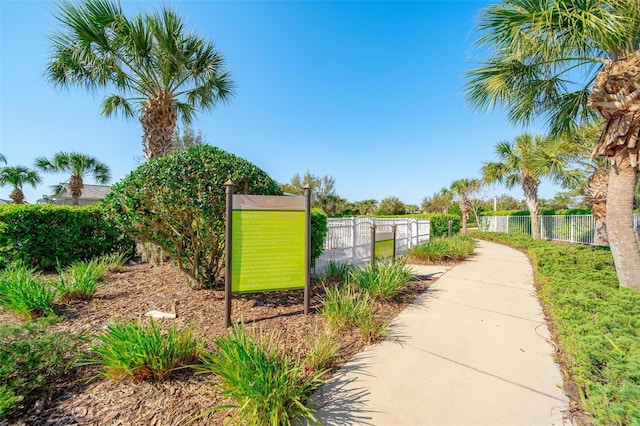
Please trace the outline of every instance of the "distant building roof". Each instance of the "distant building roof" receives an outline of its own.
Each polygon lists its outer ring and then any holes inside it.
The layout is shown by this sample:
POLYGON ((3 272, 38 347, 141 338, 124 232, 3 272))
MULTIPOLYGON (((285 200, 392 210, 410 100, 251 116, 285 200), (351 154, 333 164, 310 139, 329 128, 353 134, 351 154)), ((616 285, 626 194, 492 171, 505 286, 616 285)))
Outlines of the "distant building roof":
MULTIPOLYGON (((111 185, 95 185, 83 184, 82 194, 79 200, 81 205, 89 204, 93 204, 103 199, 109 193, 111 189, 111 185)), ((57 201, 56 204, 70 204, 72 199, 71 195, 69 194, 68 189, 68 184, 64 184, 65 188, 67 188, 67 191, 63 194, 57 197, 57 201)))

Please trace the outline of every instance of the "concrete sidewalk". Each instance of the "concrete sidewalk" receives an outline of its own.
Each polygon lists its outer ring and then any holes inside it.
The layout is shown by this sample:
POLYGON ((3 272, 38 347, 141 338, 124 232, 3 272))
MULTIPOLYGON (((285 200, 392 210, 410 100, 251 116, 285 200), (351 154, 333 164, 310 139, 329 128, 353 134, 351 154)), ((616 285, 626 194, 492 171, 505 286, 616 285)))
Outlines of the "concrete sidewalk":
POLYGON ((571 424, 562 418, 569 402, 562 389, 562 376, 552 357, 553 350, 548 341, 549 333, 534 291, 532 269, 525 254, 498 244, 480 241, 473 257, 447 271, 441 267, 415 267, 418 274, 443 274, 430 288, 392 322, 388 339, 359 353, 340 370, 331 381, 315 394, 313 405, 317 410, 317 418, 326 425, 553 425, 571 424))

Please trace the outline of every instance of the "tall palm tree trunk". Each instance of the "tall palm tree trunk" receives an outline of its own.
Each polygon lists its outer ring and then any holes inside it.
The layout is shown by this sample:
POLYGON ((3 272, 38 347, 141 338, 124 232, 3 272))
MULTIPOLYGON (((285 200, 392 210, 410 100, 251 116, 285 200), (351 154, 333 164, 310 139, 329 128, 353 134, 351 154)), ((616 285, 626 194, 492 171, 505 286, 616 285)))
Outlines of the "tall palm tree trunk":
POLYGON ((146 102, 140 119, 143 129, 143 147, 146 159, 149 160, 166 155, 174 151, 175 149, 172 139, 177 121, 177 109, 172 100, 169 94, 164 93, 151 97, 146 102))
POLYGON ((626 148, 619 153, 619 154, 609 173, 609 188, 606 206, 607 231, 611 242, 611 251, 613 255, 620 286, 633 288, 640 291, 640 248, 630 219, 633 214, 634 192, 637 176, 637 167, 632 166, 626 148))
POLYGON ((81 176, 74 175, 70 178, 68 188, 69 186, 69 192, 72 198, 72 205, 77 206, 79 205, 79 199, 82 194, 83 185, 83 181, 81 176))
POLYGON ((460 203, 461 212, 462 218, 462 235, 467 235, 468 231, 467 232, 469 213, 469 204, 467 199, 463 198, 460 203))
POLYGON ((9 197, 13 200, 15 204, 23 204, 24 202, 24 197, 25 199, 23 192, 18 188, 13 188, 15 189, 11 192, 9 197))
POLYGON ((521 183, 530 215, 531 225, 531 231, 533 239, 540 239, 540 230, 538 218, 538 192, 539 180, 530 176, 523 176, 521 183))
POLYGON ((609 171, 604 168, 599 168, 589 177, 585 190, 585 195, 588 203, 591 207, 595 224, 594 245, 601 246, 609 246, 609 241, 606 224, 606 204, 609 176, 609 171))

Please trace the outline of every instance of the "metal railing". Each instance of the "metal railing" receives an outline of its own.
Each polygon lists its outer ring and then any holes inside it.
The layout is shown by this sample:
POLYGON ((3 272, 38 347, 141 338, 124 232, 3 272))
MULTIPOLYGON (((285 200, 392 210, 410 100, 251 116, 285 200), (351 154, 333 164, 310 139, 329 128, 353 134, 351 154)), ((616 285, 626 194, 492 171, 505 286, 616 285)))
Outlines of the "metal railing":
MULTIPOLYGON (((592 215, 544 215, 539 217, 539 221, 541 238, 551 240, 585 244, 594 244, 595 230, 595 222, 592 215)), ((480 218, 480 230, 490 232, 519 233, 523 233, 531 235, 531 221, 529 216, 484 216, 480 218)), ((640 242, 640 225, 639 214, 633 215, 633 223, 638 241, 640 242)))
POLYGON ((428 240, 430 236, 430 222, 426 219, 404 218, 385 218, 354 217, 350 218, 330 218, 327 222, 328 229, 323 253, 316 261, 315 267, 316 271, 320 271, 330 262, 356 264, 366 263, 371 257, 371 226, 375 224, 377 232, 391 232, 394 224, 396 228, 396 254, 401 255, 406 253, 407 249, 428 240))

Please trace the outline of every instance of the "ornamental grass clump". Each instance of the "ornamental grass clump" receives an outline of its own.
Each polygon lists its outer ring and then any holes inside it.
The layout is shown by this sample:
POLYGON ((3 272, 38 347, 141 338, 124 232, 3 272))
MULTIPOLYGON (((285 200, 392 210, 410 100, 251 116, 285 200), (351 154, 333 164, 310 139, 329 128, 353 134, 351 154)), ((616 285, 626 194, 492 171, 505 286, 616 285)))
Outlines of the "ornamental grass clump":
POLYGON ((348 276, 348 282, 362 289, 375 300, 391 299, 406 288, 413 275, 410 268, 405 265, 403 261, 378 261, 372 265, 368 265, 363 268, 356 268, 351 271, 348 276))
POLYGON ((374 303, 369 294, 354 286, 348 285, 338 288, 326 288, 321 310, 320 313, 325 319, 329 327, 335 330, 340 330, 344 328, 356 328, 364 338, 371 342, 383 337, 386 332, 386 326, 375 316, 374 307, 374 303))
POLYGON ((87 300, 92 298, 97 291, 99 282, 106 273, 109 267, 107 263, 98 259, 95 259, 89 262, 76 262, 63 271, 59 270, 59 281, 53 284, 57 291, 60 302, 65 302, 73 299, 80 300, 87 300))
POLYGON ((45 280, 33 271, 23 266, 17 266, 13 265, 0 273, 0 307, 6 310, 14 313, 28 320, 43 316, 56 316, 53 304, 55 297, 55 291, 49 286, 45 280))
POLYGON ((315 372, 329 367, 336 358, 341 346, 340 341, 335 336, 334 331, 327 329, 308 336, 307 343, 308 351, 304 361, 305 366, 310 371, 315 372))
POLYGON ((200 373, 213 373, 221 379, 215 383, 224 395, 235 400, 236 404, 216 407, 208 411, 234 409, 230 420, 231 424, 256 425, 290 425, 297 418, 318 422, 313 415, 313 410, 303 405, 312 392, 325 383, 320 377, 327 372, 322 370, 305 376, 302 362, 291 356, 281 352, 281 340, 276 337, 250 336, 242 325, 236 325, 229 334, 215 339, 215 349, 210 353, 205 353, 202 357, 202 364, 197 367, 200 373))
POLYGON ((409 261, 419 263, 456 262, 461 261, 470 256, 474 251, 476 244, 475 240, 468 236, 457 235, 449 238, 445 237, 432 238, 428 241, 408 250, 407 256, 409 261))
POLYGON ((170 326, 165 332, 150 318, 147 324, 141 320, 122 323, 115 322, 107 327, 106 331, 95 336, 96 343, 90 349, 94 356, 84 362, 88 364, 95 364, 103 366, 102 376, 117 380, 128 379, 136 381, 148 379, 162 380, 169 376, 175 369, 194 363, 198 359, 202 346, 190 328, 179 330, 176 325, 170 326))
POLYGON ((327 285, 335 283, 345 283, 347 279, 350 272, 352 271, 353 267, 352 265, 345 263, 341 263, 330 261, 325 267, 319 277, 321 284, 327 285))

